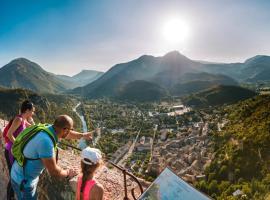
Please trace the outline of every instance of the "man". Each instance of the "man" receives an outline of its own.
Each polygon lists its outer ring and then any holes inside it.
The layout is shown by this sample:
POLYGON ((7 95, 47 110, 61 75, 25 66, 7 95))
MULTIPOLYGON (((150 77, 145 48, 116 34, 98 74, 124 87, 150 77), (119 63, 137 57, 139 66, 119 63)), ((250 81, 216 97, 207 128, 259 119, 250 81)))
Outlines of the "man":
MULTIPOLYGON (((64 170, 59 166, 57 165, 53 141, 47 133, 43 131, 39 131, 26 145, 23 151, 23 155, 27 158, 31 158, 30 160, 28 159, 24 167, 20 166, 16 160, 12 166, 11 175, 11 183, 16 195, 19 200, 37 200, 37 187, 39 176, 45 168, 46 168, 50 175, 53 176, 67 178, 71 178, 78 174, 78 171, 73 169, 64 170)), ((56 119, 53 125, 48 127, 50 131, 54 134, 56 142, 58 141, 58 138, 73 139, 79 139, 83 137, 85 139, 91 139, 93 132, 81 133, 73 131, 73 122, 72 118, 66 115, 59 115, 56 119)))

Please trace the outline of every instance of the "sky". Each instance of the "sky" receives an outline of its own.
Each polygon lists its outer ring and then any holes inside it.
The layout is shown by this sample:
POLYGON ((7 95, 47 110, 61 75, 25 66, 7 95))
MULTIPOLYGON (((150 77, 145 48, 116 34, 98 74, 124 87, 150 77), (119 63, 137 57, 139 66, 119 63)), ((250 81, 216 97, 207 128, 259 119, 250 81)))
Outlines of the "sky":
POLYGON ((228 0, 224 1, 218 0, 87 0, 0 0, 0 67, 19 57, 23 57, 37 63, 46 70, 57 74, 74 75, 84 69, 89 69, 101 71, 106 71, 117 63, 127 62, 146 54, 160 57, 170 51, 176 50, 188 57, 195 60, 203 60, 215 62, 242 62, 248 58, 259 54, 270 55, 270 11, 270 0, 228 0), (185 24, 188 33, 183 35, 183 27, 179 29, 174 29, 174 25, 169 31, 166 25, 173 20, 179 20, 185 24), (164 36, 165 31, 179 35, 180 40, 168 40, 168 36, 164 36))

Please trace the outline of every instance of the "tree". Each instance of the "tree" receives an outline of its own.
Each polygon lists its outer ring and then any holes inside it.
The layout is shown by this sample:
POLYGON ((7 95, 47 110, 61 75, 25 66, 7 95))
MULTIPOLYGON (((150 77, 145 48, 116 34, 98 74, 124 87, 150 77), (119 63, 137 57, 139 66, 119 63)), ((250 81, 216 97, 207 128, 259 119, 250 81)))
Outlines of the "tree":
POLYGON ((228 178, 228 167, 225 165, 224 165, 220 168, 219 172, 219 176, 218 174, 220 180, 224 180, 228 178))
POLYGON ((218 186, 218 182, 215 180, 211 181, 211 183, 209 185, 208 192, 209 190, 210 194, 215 194, 219 193, 218 186))

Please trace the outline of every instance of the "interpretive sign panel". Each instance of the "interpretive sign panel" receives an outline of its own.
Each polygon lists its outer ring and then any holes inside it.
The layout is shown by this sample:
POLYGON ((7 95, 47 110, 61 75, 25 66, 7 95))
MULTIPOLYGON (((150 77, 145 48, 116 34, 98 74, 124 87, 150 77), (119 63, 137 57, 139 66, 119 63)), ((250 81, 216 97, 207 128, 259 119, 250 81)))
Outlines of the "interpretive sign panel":
POLYGON ((210 198, 200 192, 180 178, 168 168, 166 168, 150 186, 139 198, 139 200, 210 200, 210 198))

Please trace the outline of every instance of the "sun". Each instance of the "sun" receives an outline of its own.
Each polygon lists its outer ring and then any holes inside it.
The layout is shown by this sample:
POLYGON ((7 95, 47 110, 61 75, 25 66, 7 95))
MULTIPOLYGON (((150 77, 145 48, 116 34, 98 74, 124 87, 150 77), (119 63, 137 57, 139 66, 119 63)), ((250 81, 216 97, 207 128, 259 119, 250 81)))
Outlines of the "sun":
POLYGON ((174 18, 165 22, 163 28, 163 35, 165 40, 171 43, 178 44, 186 41, 188 38, 190 34, 190 31, 189 26, 187 22, 178 18, 174 18))

